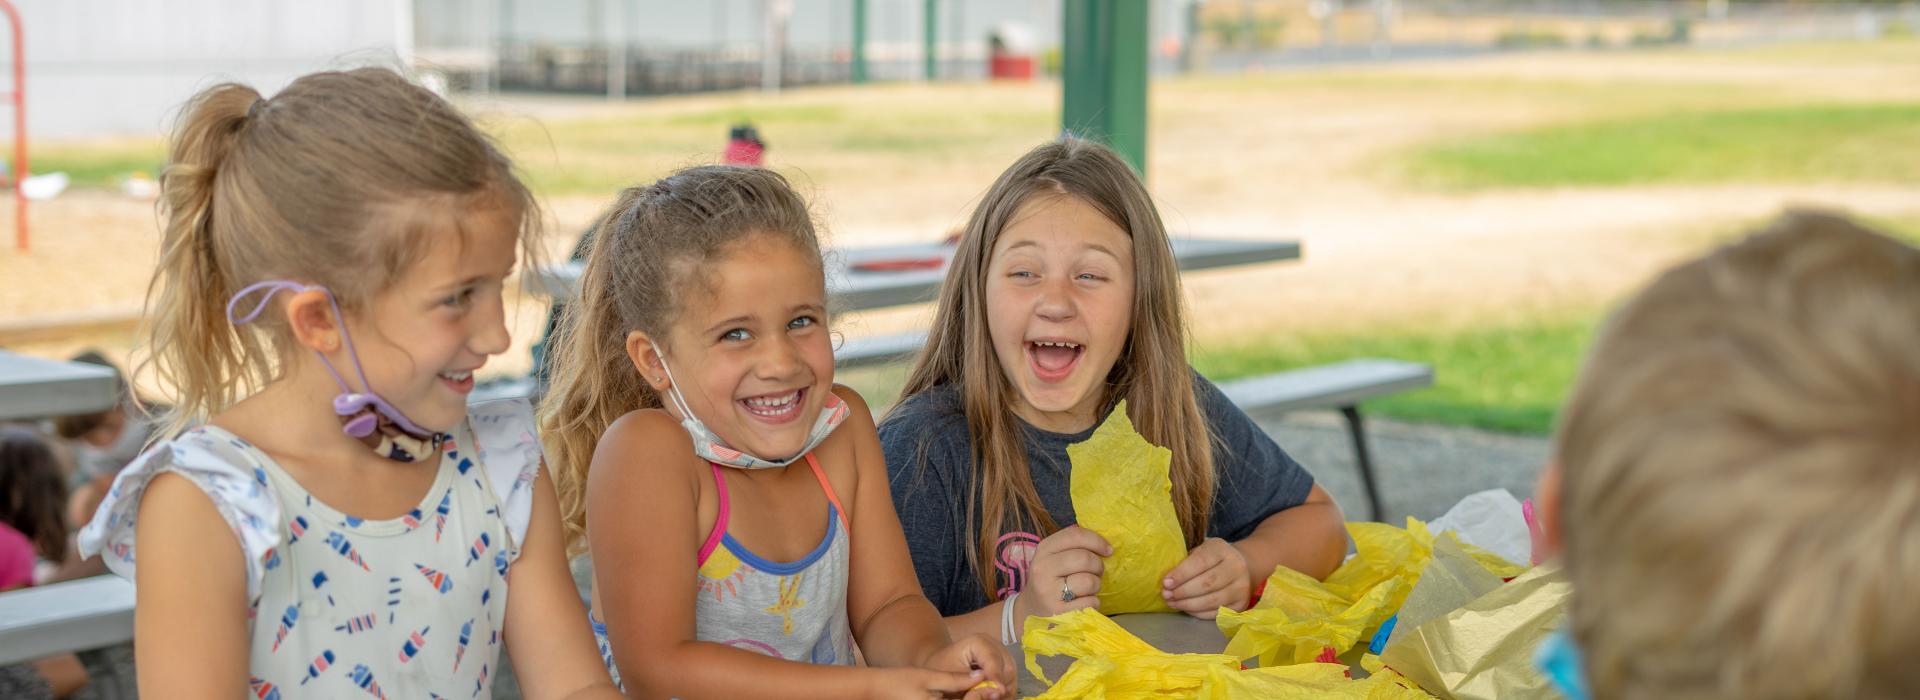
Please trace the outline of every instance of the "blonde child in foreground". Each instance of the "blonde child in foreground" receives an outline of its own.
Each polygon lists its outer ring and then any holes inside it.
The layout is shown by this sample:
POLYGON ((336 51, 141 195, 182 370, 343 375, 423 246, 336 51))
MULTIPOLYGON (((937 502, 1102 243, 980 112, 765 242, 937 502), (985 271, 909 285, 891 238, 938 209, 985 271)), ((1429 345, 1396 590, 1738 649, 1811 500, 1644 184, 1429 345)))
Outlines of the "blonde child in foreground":
POLYGON ((165 437, 119 474, 80 542, 130 580, 138 563, 135 641, 140 694, 153 698, 403 697, 473 698, 488 695, 503 641, 511 650, 527 698, 619 697, 598 662, 565 561, 560 522, 525 401, 468 407, 474 372, 509 346, 501 287, 534 234, 538 210, 504 157, 450 104, 388 70, 363 69, 302 76, 269 100, 245 85, 221 84, 198 94, 184 111, 162 182, 165 219, 162 258, 149 299, 151 367, 176 393, 165 437))
POLYGON ((808 207, 779 174, 757 168, 712 166, 687 169, 653 184, 624 191, 594 232, 578 301, 569 305, 542 425, 556 461, 569 528, 590 545, 595 571, 593 609, 607 665, 629 693, 686 698, 852 698, 1001 697, 1014 681, 1011 660, 1001 646, 979 635, 953 640, 919 588, 890 496, 885 465, 868 408, 858 393, 836 384, 821 255, 808 207))
POLYGON ((1551 641, 1543 655, 1572 698, 1920 698, 1920 630, 1914 610, 1920 583, 1920 251, 1831 214, 1795 213, 1759 233, 1666 272, 1614 314, 1598 337, 1564 413, 1540 496, 1546 545, 1561 552, 1573 584, 1569 636, 1551 641))

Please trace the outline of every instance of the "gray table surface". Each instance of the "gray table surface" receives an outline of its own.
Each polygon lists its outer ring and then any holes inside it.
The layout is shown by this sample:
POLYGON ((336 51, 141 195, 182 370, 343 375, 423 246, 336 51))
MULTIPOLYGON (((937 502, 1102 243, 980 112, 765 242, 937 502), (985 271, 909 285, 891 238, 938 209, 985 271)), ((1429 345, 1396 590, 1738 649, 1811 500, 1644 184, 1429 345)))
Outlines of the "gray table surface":
MULTIPOLYGON (((827 282, 832 302, 844 310, 862 310, 933 301, 943 281, 953 248, 938 244, 856 247, 826 251, 827 282), (939 268, 887 271, 862 270, 861 265, 888 260, 940 260, 939 268)), ((1175 237, 1171 241, 1181 270, 1207 269, 1297 259, 1302 254, 1299 242, 1279 240, 1243 240, 1175 237)), ((584 264, 575 261, 536 270, 525 283, 527 290, 544 295, 565 296, 573 294, 584 264)))
POLYGON ((118 402, 113 370, 95 365, 38 358, 0 350, 0 420, 17 420, 96 412, 113 407, 118 402))
MULTIPOLYGON (((1128 631, 1161 651, 1169 653, 1223 653, 1228 641, 1213 621, 1198 619, 1182 613, 1141 613, 1115 615, 1110 618, 1128 631)), ((1018 670, 1019 695, 1025 698, 1046 692, 1047 685, 1031 675, 1025 668, 1022 648, 1018 644, 1006 647, 1018 670)), ((1074 660, 1067 657, 1042 657, 1038 661, 1049 677, 1057 681, 1074 660)))

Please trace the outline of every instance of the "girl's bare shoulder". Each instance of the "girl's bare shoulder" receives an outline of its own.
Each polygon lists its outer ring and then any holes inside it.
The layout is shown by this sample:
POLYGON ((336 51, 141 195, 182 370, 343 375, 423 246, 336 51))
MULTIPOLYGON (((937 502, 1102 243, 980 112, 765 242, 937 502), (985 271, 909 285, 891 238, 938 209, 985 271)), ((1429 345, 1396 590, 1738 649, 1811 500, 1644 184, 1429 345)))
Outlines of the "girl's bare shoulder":
POLYGON ((632 411, 615 420, 603 433, 595 448, 588 477, 590 495, 597 488, 607 487, 612 489, 680 483, 695 484, 692 479, 697 473, 692 467, 700 463, 693 453, 686 431, 670 413, 657 407, 632 411), (662 468, 677 465, 687 468, 662 468))

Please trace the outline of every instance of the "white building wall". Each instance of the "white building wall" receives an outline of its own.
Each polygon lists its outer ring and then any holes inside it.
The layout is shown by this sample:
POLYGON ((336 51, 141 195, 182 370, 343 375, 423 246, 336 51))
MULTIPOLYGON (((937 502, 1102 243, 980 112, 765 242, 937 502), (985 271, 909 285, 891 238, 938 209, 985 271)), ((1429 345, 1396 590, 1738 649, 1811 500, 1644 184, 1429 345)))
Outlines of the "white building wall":
MULTIPOLYGON (((226 80, 245 82, 270 95, 300 74, 321 69, 372 64, 398 65, 397 55, 412 48, 406 20, 411 16, 409 0, 15 0, 25 27, 29 137, 35 140, 127 134, 150 134, 169 126, 177 110, 196 90, 226 80)), ((9 53, 0 53, 10 72, 0 74, 0 86, 11 81, 9 53)), ((0 113, 0 124, 12 124, 0 113)))

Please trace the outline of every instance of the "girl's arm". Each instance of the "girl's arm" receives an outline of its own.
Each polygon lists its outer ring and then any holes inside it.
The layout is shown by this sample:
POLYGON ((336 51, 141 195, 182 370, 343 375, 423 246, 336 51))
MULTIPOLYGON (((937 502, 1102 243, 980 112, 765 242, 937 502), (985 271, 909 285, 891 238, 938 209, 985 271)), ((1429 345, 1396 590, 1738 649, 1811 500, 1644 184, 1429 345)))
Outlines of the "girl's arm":
POLYGON ((1209 538, 1191 553, 1163 579, 1163 594, 1171 607, 1204 619, 1212 619, 1221 606, 1241 611, 1249 605, 1252 591, 1280 565, 1322 580, 1340 564, 1348 544, 1342 513, 1329 494, 1315 484, 1302 504, 1267 515, 1246 538, 1230 544, 1218 538, 1209 538))
POLYGON ((975 683, 965 674, 940 673, 919 669, 870 669, 813 665, 776 659, 757 653, 696 640, 694 613, 698 544, 706 528, 698 519, 700 484, 689 464, 697 464, 682 428, 663 411, 641 411, 627 415, 610 426, 596 448, 588 479, 588 540, 594 560, 596 587, 615 659, 628 693, 634 697, 725 698, 750 697, 927 697, 931 693, 963 693, 975 683))
POLYGON ((1245 558, 1256 583, 1264 580, 1280 565, 1319 579, 1324 579, 1342 562, 1348 546, 1343 514, 1329 494, 1316 484, 1303 504, 1269 515, 1248 537, 1233 544, 1245 558))
POLYGON ((534 504, 521 552, 508 575, 509 600, 505 630, 507 646, 526 698, 621 698, 602 664, 564 554, 565 549, 557 502, 546 471, 543 467, 533 483, 534 504))
POLYGON ((852 563, 847 604, 853 632, 871 666, 927 666, 958 672, 980 669, 983 680, 993 680, 1009 688, 1014 681, 1012 662, 998 642, 998 632, 968 634, 955 644, 936 609, 922 593, 888 487, 885 459, 868 406, 856 391, 836 385, 836 393, 849 404, 851 414, 841 433, 853 439, 857 481, 852 506, 852 563))
POLYGON ((149 697, 239 697, 248 692, 249 636, 247 617, 247 569, 239 541, 206 495, 185 477, 165 472, 153 478, 142 496, 135 537, 139 561, 135 616, 135 645, 139 693, 149 697))

